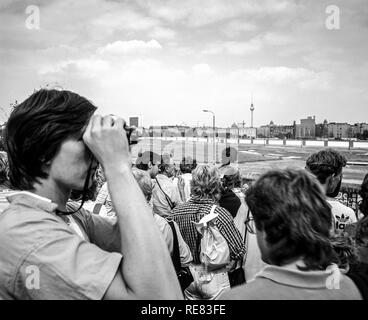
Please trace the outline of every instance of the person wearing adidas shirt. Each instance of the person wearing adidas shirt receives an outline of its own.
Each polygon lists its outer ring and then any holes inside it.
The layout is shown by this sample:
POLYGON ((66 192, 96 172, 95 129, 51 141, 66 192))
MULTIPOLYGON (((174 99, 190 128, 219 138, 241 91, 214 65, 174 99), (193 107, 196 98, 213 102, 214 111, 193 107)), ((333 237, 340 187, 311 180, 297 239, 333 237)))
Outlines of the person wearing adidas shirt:
POLYGON ((317 177, 318 181, 320 182, 327 197, 327 200, 331 207, 333 221, 333 225, 332 229, 335 233, 340 234, 345 231, 346 225, 354 223, 358 220, 353 210, 340 202, 336 198, 339 193, 342 181, 343 173, 343 169, 346 165, 346 158, 334 149, 325 149, 311 155, 306 162, 306 169, 317 177))

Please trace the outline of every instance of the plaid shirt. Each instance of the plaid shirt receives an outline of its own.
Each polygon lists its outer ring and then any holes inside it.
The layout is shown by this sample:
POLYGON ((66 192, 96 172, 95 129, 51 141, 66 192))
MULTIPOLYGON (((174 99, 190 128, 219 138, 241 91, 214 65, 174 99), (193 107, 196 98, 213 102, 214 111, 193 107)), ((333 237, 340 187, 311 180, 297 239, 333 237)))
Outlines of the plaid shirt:
MULTIPOLYGON (((200 260, 199 256, 200 250, 200 235, 192 221, 197 222, 206 215, 210 213, 212 206, 216 203, 212 200, 195 198, 191 198, 188 202, 181 204, 174 208, 172 218, 178 225, 185 242, 187 243, 191 251, 193 258, 193 262, 200 265, 200 260)), ((235 225, 232 217, 227 210, 217 205, 215 212, 218 216, 215 223, 219 231, 227 242, 230 250, 230 258, 235 261, 241 260, 244 257, 246 250, 242 237, 235 225)))

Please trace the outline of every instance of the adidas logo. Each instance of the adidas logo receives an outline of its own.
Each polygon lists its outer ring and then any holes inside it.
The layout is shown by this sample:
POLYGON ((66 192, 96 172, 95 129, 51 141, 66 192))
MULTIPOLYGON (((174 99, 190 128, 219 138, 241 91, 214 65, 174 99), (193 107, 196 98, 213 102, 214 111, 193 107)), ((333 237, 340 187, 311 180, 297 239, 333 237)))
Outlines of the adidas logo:
POLYGON ((349 220, 349 216, 345 216, 343 213, 341 216, 335 215, 336 222, 335 223, 335 229, 338 230, 345 230, 345 227, 347 223, 349 220))

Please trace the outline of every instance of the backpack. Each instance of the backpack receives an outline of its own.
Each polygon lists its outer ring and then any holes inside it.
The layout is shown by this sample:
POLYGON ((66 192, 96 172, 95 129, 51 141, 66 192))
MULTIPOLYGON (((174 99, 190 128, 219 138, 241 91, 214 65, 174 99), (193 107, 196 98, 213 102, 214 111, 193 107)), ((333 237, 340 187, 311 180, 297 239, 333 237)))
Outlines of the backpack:
POLYGON ((221 234, 215 224, 218 214, 215 213, 216 205, 213 205, 209 214, 203 217, 198 223, 194 223, 198 231, 202 236, 200 243, 200 261, 206 268, 209 271, 220 269, 227 266, 230 261, 230 252, 229 247, 226 240, 221 234))

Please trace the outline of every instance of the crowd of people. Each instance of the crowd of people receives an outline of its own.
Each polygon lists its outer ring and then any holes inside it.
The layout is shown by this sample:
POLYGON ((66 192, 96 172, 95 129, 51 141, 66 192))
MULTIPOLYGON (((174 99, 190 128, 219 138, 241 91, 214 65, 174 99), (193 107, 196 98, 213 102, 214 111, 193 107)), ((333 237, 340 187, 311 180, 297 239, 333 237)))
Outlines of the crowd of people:
POLYGON ((226 150, 222 166, 197 163, 196 159, 185 155, 179 165, 169 153, 159 154, 152 151, 140 152, 136 160, 132 162, 127 124, 121 118, 97 115, 95 105, 74 92, 40 89, 14 108, 7 122, 5 133, 6 153, 0 154, 0 299, 185 299, 189 300, 238 299, 336 299, 353 300, 368 299, 368 174, 361 185, 359 214, 337 200, 347 159, 336 150, 324 149, 309 156, 304 169, 269 170, 250 185, 244 185, 241 173, 226 150))

